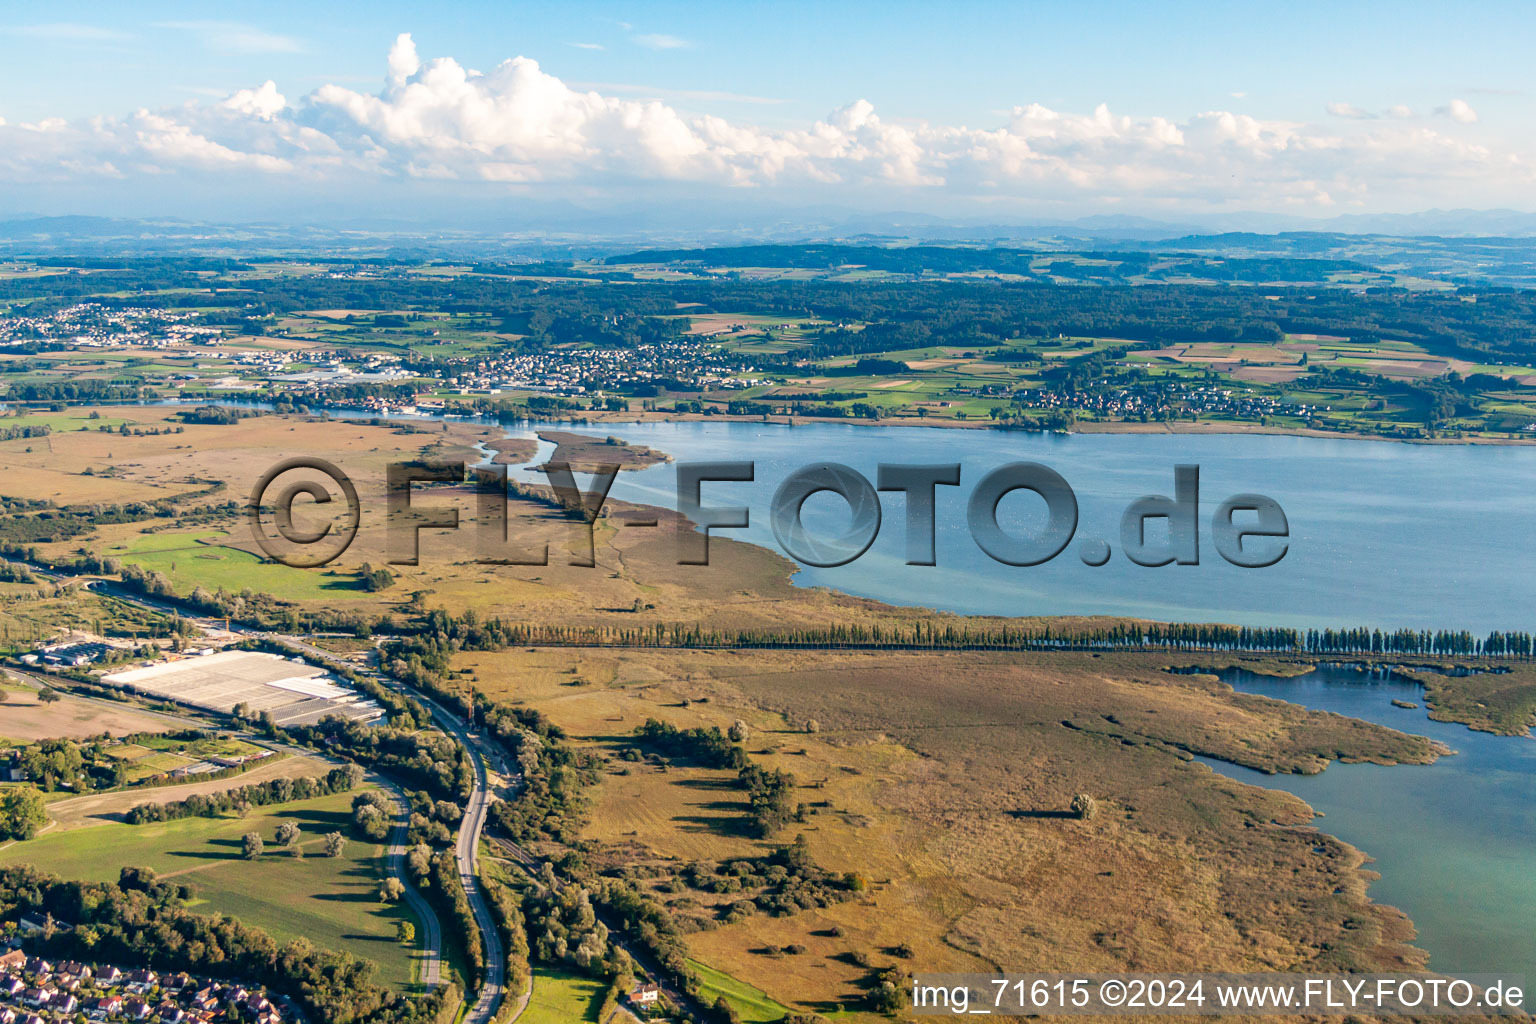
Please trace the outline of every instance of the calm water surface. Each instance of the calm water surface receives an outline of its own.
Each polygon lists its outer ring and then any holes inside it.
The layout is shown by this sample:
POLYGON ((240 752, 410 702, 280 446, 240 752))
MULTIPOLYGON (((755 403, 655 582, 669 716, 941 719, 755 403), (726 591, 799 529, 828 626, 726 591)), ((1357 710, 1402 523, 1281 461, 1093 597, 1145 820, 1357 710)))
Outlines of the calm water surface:
MULTIPOLYGON (((852 564, 830 569, 801 568, 796 583, 976 615, 1111 614, 1262 625, 1496 629, 1536 629, 1536 560, 1529 554, 1536 513, 1536 448, 1422 445, 1259 435, 1061 435, 956 429, 701 422, 606 425, 565 429, 608 431, 667 452, 679 461, 753 460, 755 482, 705 484, 704 504, 749 506, 751 528, 717 533, 780 550, 767 520, 774 489, 797 468, 819 459, 846 463, 874 481, 878 463, 961 463, 961 486, 937 488, 938 566, 904 565, 905 511, 901 493, 882 493, 883 525, 873 547, 852 564), (1016 460, 1040 461, 1063 475, 1076 492, 1081 514, 1075 540, 1047 565, 1023 568, 996 563, 975 545, 965 525, 966 503, 973 486, 992 468, 1016 460), (1201 470, 1200 565, 1150 568, 1134 565, 1120 552, 1119 521, 1126 506, 1141 495, 1173 493, 1174 466, 1194 462, 1201 470), (1277 499, 1289 517, 1290 551, 1278 565, 1263 569, 1241 569, 1222 561, 1211 542, 1210 517, 1226 496, 1254 491, 1277 499), (1115 551, 1107 566, 1091 569, 1078 558, 1078 542, 1088 538, 1107 540, 1115 551)), ((675 508, 675 463, 621 474, 611 493, 627 500, 675 508)), ((1005 525, 1025 530, 1043 521, 1043 502, 1026 491, 1003 500, 999 515, 1005 525)), ((806 503, 806 524, 838 532, 849 522, 846 507, 836 496, 820 495, 806 503)))
POLYGON ((1200 759, 1222 774, 1250 784, 1291 792, 1325 815, 1316 825, 1372 855, 1381 878, 1370 885, 1371 898, 1404 909, 1420 931, 1415 943, 1431 952, 1431 967, 1448 973, 1519 972, 1536 981, 1536 742, 1524 737, 1501 737, 1427 719, 1427 710, 1395 708, 1392 699, 1423 704, 1419 686, 1381 673, 1369 674, 1347 667, 1325 665, 1306 675, 1286 681, 1239 671, 1221 675, 1237 689, 1377 723, 1438 740, 1457 752, 1428 766, 1335 764, 1316 776, 1268 775, 1219 761, 1200 759))
MULTIPOLYGON (((846 463, 874 481, 878 463, 960 462, 961 487, 937 489, 938 567, 905 566, 903 496, 882 493, 883 527, 872 549, 847 567, 799 570, 796 583, 961 613, 1016 615, 1096 613, 1265 625, 1499 629, 1536 628, 1536 560, 1528 553, 1536 515, 1536 448, 1417 445, 1277 436, 1056 435, 822 424, 786 426, 705 422, 607 425, 628 441, 666 450, 678 461, 754 460, 755 482, 706 484, 704 504, 749 506, 751 528, 719 533, 780 550, 767 521, 773 491, 794 469, 819 459, 846 463), (1019 459, 1042 462, 1064 475, 1076 493, 1081 513, 1076 537, 1108 540, 1116 552, 1107 566, 1091 569, 1077 558, 1077 540, 1045 567, 1019 568, 996 563, 976 547, 964 525, 969 489, 990 469, 1019 459), (1147 568, 1131 564, 1120 552, 1118 520, 1128 503, 1145 494, 1172 494, 1174 465, 1193 462, 1201 467, 1201 565, 1147 568), (1238 569, 1219 558, 1210 540, 1210 516, 1222 499, 1239 492, 1259 492, 1278 500, 1288 515, 1292 542, 1285 560, 1268 569, 1238 569)), ((1395 708, 1393 698, 1422 704, 1422 690, 1412 683, 1326 666, 1293 681, 1238 673, 1227 678, 1237 688, 1434 737, 1458 752, 1430 766, 1334 765, 1317 776, 1272 776, 1213 761, 1213 769, 1244 782, 1290 791, 1327 815, 1318 825, 1370 854, 1383 877, 1369 888, 1373 898, 1402 908, 1413 918, 1435 969, 1450 972, 1519 971, 1536 978, 1536 743, 1429 721, 1425 711, 1395 708)), ((674 464, 621 474, 611 493, 627 500, 676 508, 674 464)), ((849 520, 840 498, 808 501, 806 522, 839 533, 849 520)), ((1004 523, 1024 530, 1044 519, 1022 493, 1002 503, 1004 523)))

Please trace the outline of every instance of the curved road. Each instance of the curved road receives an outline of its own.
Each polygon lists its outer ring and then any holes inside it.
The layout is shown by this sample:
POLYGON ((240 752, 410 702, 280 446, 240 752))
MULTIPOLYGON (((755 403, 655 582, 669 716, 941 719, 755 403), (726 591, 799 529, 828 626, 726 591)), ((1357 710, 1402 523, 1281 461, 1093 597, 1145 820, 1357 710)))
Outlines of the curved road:
MULTIPOLYGON (((441 728, 456 739, 466 750, 474 770, 474 786, 467 803, 456 843, 456 858, 461 882, 481 933, 484 947, 485 976, 475 1002, 463 1020, 468 1024, 489 1024, 503 1001, 505 986, 505 954, 496 924, 480 886, 478 874, 479 846, 492 800, 488 764, 505 776, 506 769, 498 751, 468 727, 461 717, 427 695, 411 690, 390 677, 371 671, 369 676, 382 685, 412 697, 427 707, 441 728)), ((357 667, 301 639, 281 634, 251 632, 256 635, 279 641, 321 663, 357 671, 357 667)))
MULTIPOLYGON (((475 1001, 464 1019, 465 1024, 489 1024, 503 1001, 505 982, 505 956, 495 922, 478 881, 478 851, 492 797, 489 788, 488 764, 507 774, 498 751, 464 724, 464 720, 430 697, 410 689, 387 676, 369 672, 376 682, 422 701, 440 727, 465 747, 476 774, 457 838, 456 855, 460 879, 482 935, 486 974, 475 1001)), ((180 614, 205 630, 222 629, 223 620, 210 620, 203 614, 185 612, 175 600, 149 598, 106 580, 92 578, 83 585, 122 600, 160 612, 180 614)), ((296 637, 232 624, 230 631, 283 643, 322 664, 357 670, 355 666, 296 637)), ((55 579, 65 579, 59 572, 28 565, 31 570, 55 579)), ((426 929, 430 935, 441 936, 434 917, 429 918, 435 923, 426 929)), ((430 958, 434 971, 440 971, 439 956, 430 958)), ((403 868, 403 863, 398 863, 391 848, 391 866, 403 868)), ((409 894, 415 892, 409 881, 403 878, 409 894)), ((402 837, 397 821, 396 839, 402 837)), ((403 840, 399 857, 403 862, 403 840)))
POLYGON ((441 982, 441 926, 436 914, 407 876, 405 861, 410 810, 409 803, 401 789, 381 776, 374 776, 393 795, 399 811, 391 837, 388 853, 390 874, 404 884, 404 897, 410 909, 423 923, 424 934, 422 938, 425 954, 422 975, 422 982, 427 993, 435 990, 441 982))
MULTIPOLYGON (((405 902, 423 925, 421 939, 424 957, 421 980, 427 992, 433 991, 441 982, 442 949, 441 926, 435 912, 412 883, 404 864, 409 823, 409 804, 402 789, 390 780, 375 772, 368 772, 368 779, 390 793, 397 808, 397 814, 387 853, 389 874, 403 884, 405 902)), ((313 750, 284 744, 240 730, 219 729, 261 745, 277 749, 294 756, 304 757, 336 765, 342 763, 313 750)), ((170 714, 163 711, 136 708, 135 712, 180 727, 211 728, 210 723, 195 717, 170 714)), ((122 705, 107 699, 70 694, 70 699, 98 705, 114 711, 122 711, 122 705)), ((50 685, 50 680, 22 670, 6 668, 4 672, 43 686, 50 685)))

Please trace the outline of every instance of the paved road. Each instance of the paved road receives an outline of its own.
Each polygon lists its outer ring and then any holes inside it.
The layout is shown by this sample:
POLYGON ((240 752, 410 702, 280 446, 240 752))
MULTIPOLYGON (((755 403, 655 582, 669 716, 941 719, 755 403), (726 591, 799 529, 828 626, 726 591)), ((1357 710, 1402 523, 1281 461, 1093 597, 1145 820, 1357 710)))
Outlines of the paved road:
MULTIPOLYGON (((475 1002, 464 1019, 467 1024, 488 1024, 500 1007, 505 995, 505 954, 496 924, 480 886, 478 871, 479 846, 492 800, 488 764, 505 776, 506 766, 498 750, 481 735, 470 728, 460 716, 427 695, 407 688, 392 678, 375 673, 369 673, 380 684, 409 695, 423 703, 432 714, 435 722, 461 744, 469 755, 475 773, 474 786, 467 803, 457 839, 455 852, 460 878, 482 936, 486 968, 484 979, 475 1002)), ((321 663, 357 670, 356 666, 299 638, 278 634, 258 634, 282 642, 321 663)))
POLYGON ((461 879, 483 937, 486 966, 486 974, 476 1002, 466 1017, 467 1024, 487 1024, 495 1014, 503 998, 505 981, 505 955, 498 930, 480 887, 478 872, 478 849, 490 803, 486 766, 467 730, 451 715, 445 721, 468 750, 475 769, 476 783, 460 827, 456 853, 461 879))
MULTIPOLYGON (((405 901, 423 925, 422 941, 424 957, 422 981, 427 991, 433 991, 441 982, 441 927, 435 912, 412 883, 406 871, 404 862, 410 810, 406 795, 394 782, 375 772, 368 772, 368 779, 390 793, 397 805, 397 815, 388 852, 389 873, 405 886, 405 901)), ((179 728, 212 728, 293 755, 340 765, 339 761, 310 749, 280 743, 247 731, 231 730, 197 717, 135 707, 135 713, 155 718, 179 728)), ((107 699, 70 693, 71 699, 118 711, 123 709, 123 704, 107 699)), ((5 668, 5 673, 41 686, 49 685, 51 681, 47 677, 23 670, 5 668)))
POLYGON ((406 903, 423 924, 425 935, 421 937, 426 955, 423 966, 422 981, 427 992, 435 990, 441 982, 441 950, 442 946, 441 927, 437 915, 408 877, 405 861, 410 812, 408 800, 398 786, 379 777, 395 798, 399 810, 391 838, 388 854, 390 873, 403 882, 406 903))
MULTIPOLYGON (((503 999, 505 982, 505 956, 495 922, 478 881, 478 850, 491 800, 487 763, 505 774, 507 769, 495 747, 468 727, 461 717, 437 702, 385 676, 374 674, 376 681, 421 700, 430 710, 435 721, 467 749, 474 768, 475 780, 460 827, 455 850, 461 881, 482 936, 486 963, 485 976, 475 1002, 464 1019, 466 1024, 487 1024, 494 1017, 503 999)), ((233 632, 284 643, 322 664, 357 669, 352 665, 298 637, 230 624, 233 632)), ((175 601, 145 597, 110 581, 90 579, 84 585, 110 596, 164 613, 186 614, 175 601)), ((223 629, 223 622, 192 613, 191 620, 205 630, 223 629)), ((56 579, 64 579, 59 573, 30 566, 35 572, 56 579)), ((439 927, 428 927, 429 936, 440 933, 439 927)), ((413 893, 408 880, 402 879, 413 893)))

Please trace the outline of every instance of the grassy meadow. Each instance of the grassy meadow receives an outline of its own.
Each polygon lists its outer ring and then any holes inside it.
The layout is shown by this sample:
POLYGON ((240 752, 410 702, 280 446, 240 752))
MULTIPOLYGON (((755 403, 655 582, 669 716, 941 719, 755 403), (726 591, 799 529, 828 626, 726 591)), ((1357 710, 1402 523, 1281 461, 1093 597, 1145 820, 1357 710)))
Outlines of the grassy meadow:
POLYGON ((695 960, 690 960, 689 965, 701 979, 700 999, 707 1005, 712 1005, 720 995, 736 1010, 744 1024, 775 1024, 790 1012, 788 1008, 769 997, 762 991, 745 984, 730 976, 695 960))
POLYGON ((191 885, 195 896, 189 908, 199 913, 224 913, 270 933, 281 943, 304 937, 320 947, 348 952, 377 963, 379 981, 399 989, 413 986, 418 954, 395 941, 396 922, 408 919, 419 926, 403 905, 382 905, 376 893, 386 874, 385 846, 351 838, 341 859, 323 855, 323 834, 337 829, 349 834, 351 794, 336 795, 253 810, 247 817, 193 818, 140 825, 114 823, 48 833, 0 852, 0 864, 29 863, 66 878, 114 882, 125 865, 149 867, 162 877, 191 885), (305 836, 305 858, 297 860, 277 848, 275 834, 279 823, 297 821, 305 836), (263 836, 268 850, 256 861, 241 857, 242 835, 253 831, 263 836))
POLYGON ((138 535, 128 543, 108 547, 101 553, 167 576, 179 592, 188 592, 197 586, 211 591, 221 589, 237 593, 245 590, 277 594, 294 601, 329 601, 359 590, 354 576, 325 570, 296 570, 223 543, 230 535, 219 530, 170 531, 138 535))
POLYGON ((540 967, 533 969, 532 993, 527 1007, 518 1019, 518 1024, 599 1024, 597 1015, 606 990, 604 983, 575 973, 540 967))

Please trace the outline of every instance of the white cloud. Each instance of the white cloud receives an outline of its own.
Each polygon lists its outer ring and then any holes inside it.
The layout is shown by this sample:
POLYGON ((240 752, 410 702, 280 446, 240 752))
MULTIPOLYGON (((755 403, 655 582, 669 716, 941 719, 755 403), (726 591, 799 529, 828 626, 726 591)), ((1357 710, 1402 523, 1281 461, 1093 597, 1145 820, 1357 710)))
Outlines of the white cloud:
POLYGON ((202 47, 219 52, 254 54, 303 52, 303 45, 292 37, 267 31, 244 23, 214 20, 192 20, 159 23, 155 27, 195 33, 202 47))
POLYGON ((1467 103, 1460 99, 1454 99, 1446 106, 1437 108, 1435 113, 1440 116, 1448 117, 1457 122, 1463 124, 1476 123, 1479 119, 1477 112, 1467 103))
POLYGON ((603 44, 588 42, 574 42, 567 45, 580 49, 594 51, 601 51, 606 49, 603 44))
POLYGON ((1413 109, 1403 104, 1398 104, 1389 108, 1386 112, 1387 116, 1397 119, 1410 119, 1416 116, 1413 109))
MULTIPOLYGON (((1444 205, 1474 187, 1492 202, 1528 194, 1534 178, 1525 154, 1473 144, 1417 120, 1359 118, 1365 112, 1343 103, 1329 109, 1348 124, 1266 120, 1219 109, 1180 118, 1117 115, 1105 104, 1083 114, 1026 103, 979 127, 890 120, 861 98, 812 123, 770 130, 743 120, 687 113, 674 102, 762 98, 564 82, 522 56, 481 74, 449 58, 422 59, 410 35, 401 35, 389 51, 382 88, 372 93, 333 83, 291 102, 271 80, 206 105, 197 103, 124 117, 0 125, 0 183, 94 186, 98 178, 182 175, 186 180, 260 195, 252 180, 302 181, 311 193, 345 195, 427 181, 452 182, 467 202, 469 183, 633 199, 658 186, 757 190, 798 199, 850 198, 891 202, 1072 204, 1152 210, 1444 205)), ((1476 114, 1451 105, 1443 112, 1457 121, 1476 114)))
POLYGON ((130 128, 141 151, 151 158, 174 165, 208 168, 237 167, 273 172, 289 171, 291 164, 285 159, 259 153, 243 152, 209 138, 190 127, 163 115, 140 110, 132 119, 130 128))
POLYGON ((664 50, 688 48, 691 44, 686 40, 672 35, 657 33, 649 33, 636 36, 635 41, 641 45, 651 49, 664 50))
POLYGON ((1326 105, 1326 110, 1331 116, 1352 119, 1363 120, 1372 119, 1375 115, 1355 105, 1343 102, 1333 102, 1326 105))
POLYGON ((286 106, 286 99, 277 89, 274 81, 268 80, 260 88, 239 90, 221 103, 224 108, 248 115, 266 121, 273 120, 286 106))
POLYGON ((785 99, 724 91, 679 89, 630 83, 594 82, 569 82, 573 88, 588 89, 609 93, 714 102, 727 102, 760 105, 775 105, 785 103, 785 99))

